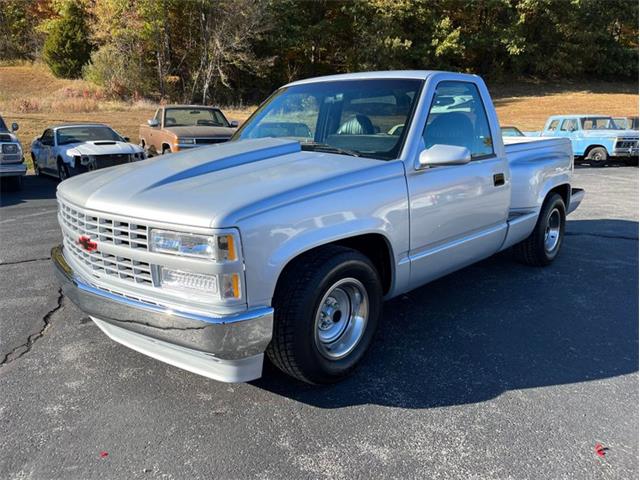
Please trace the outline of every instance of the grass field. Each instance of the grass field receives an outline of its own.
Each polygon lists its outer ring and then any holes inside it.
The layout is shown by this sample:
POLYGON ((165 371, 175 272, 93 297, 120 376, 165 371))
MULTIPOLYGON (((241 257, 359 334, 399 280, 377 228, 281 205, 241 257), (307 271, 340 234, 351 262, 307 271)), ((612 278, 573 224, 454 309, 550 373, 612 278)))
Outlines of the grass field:
MULTIPOLYGON (((31 141, 48 126, 69 122, 97 122, 109 124, 123 135, 130 137, 133 142, 138 142, 138 126, 152 115, 156 105, 146 101, 128 103, 106 99, 98 88, 81 80, 66 80, 54 78, 43 65, 0 66, 0 112, 7 123, 17 122, 21 125, 18 135, 23 145, 27 159, 30 164, 29 148, 31 141)), ((547 117, 554 114, 585 113, 605 114, 617 116, 638 115, 638 84, 593 82, 577 84, 515 82, 510 84, 489 86, 502 125, 514 125, 524 130, 537 130, 542 128, 547 117)), ((251 114, 256 106, 239 109, 223 109, 228 118, 242 122, 251 114)))

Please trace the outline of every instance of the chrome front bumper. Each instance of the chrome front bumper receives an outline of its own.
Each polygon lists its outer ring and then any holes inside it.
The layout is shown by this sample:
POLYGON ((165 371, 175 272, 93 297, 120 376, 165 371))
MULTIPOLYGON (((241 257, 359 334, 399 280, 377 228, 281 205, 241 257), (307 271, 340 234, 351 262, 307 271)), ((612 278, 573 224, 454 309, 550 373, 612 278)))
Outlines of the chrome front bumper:
POLYGON ((23 163, 13 163, 9 164, 0 164, 0 177, 22 176, 26 174, 27 170, 27 166, 23 163))
POLYGON ((84 312, 112 339, 139 352, 186 370, 217 380, 227 382, 244 382, 261 377, 264 351, 271 339, 273 324, 273 309, 266 307, 233 315, 219 316, 205 316, 197 313, 183 312, 125 297, 100 289, 80 277, 67 263, 61 245, 53 248, 50 254, 64 294, 84 312))
POLYGON ((614 149, 611 155, 613 157, 638 157, 639 155, 639 150, 636 146, 635 148, 618 148, 614 149))

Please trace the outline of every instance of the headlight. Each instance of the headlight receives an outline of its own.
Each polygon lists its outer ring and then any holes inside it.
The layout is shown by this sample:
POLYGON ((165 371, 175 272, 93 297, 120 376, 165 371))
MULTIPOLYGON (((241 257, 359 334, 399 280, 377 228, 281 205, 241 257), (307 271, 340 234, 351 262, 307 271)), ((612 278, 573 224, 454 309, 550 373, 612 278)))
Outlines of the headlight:
POLYGON ((19 152, 18 144, 12 143, 2 144, 2 153, 5 154, 15 154, 19 152))
POLYGON ((167 288, 189 294, 205 293, 212 296, 213 299, 219 300, 240 299, 240 279, 238 273, 215 275, 204 274, 187 272, 160 266, 160 283, 162 288, 167 288))
POLYGON ((165 253, 186 256, 212 259, 218 262, 234 261, 238 258, 236 253, 237 249, 236 240, 233 234, 205 235, 182 233, 155 229, 151 229, 151 250, 155 252, 165 253))
POLYGON ((195 144, 195 138, 178 138, 177 141, 178 144, 195 144))

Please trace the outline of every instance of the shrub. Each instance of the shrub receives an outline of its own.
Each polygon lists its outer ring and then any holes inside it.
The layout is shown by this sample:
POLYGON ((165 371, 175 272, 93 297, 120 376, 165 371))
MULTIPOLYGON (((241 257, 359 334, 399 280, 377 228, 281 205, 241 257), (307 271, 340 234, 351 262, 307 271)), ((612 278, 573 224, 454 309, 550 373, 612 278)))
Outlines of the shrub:
POLYGON ((115 46, 107 44, 92 53, 90 62, 84 67, 83 74, 84 79, 103 88, 108 95, 120 98, 126 97, 135 99, 141 97, 141 92, 149 91, 150 87, 148 78, 145 74, 140 62, 133 55, 120 52, 115 46))
POLYGON ((60 18, 52 22, 49 27, 49 33, 45 41, 43 51, 43 58, 56 77, 69 78, 78 78, 82 72, 82 68, 89 60, 92 48, 89 38, 90 33, 85 18, 85 11, 79 3, 74 1, 68 1, 63 7, 60 18))

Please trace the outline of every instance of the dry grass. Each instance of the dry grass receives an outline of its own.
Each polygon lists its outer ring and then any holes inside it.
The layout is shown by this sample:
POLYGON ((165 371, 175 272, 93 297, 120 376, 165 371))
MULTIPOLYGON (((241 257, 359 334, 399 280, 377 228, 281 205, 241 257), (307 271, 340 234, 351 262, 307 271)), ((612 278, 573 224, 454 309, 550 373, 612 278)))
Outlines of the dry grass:
MULTIPOLYGON (((109 124, 123 135, 130 137, 133 142, 138 142, 138 126, 152 116, 155 106, 148 102, 128 103, 106 99, 101 90, 84 81, 56 79, 43 65, 0 66, 0 111, 7 122, 18 122, 20 126, 19 136, 23 144, 27 158, 30 163, 29 149, 31 141, 47 127, 55 124, 71 122, 97 122, 109 124)), ((505 125, 515 125, 524 130, 537 130, 542 128, 547 117, 554 114, 584 113, 607 114, 617 116, 638 115, 638 84, 629 84, 596 82, 585 84, 542 84, 516 82, 508 85, 494 85, 490 87, 501 123, 505 125)), ((228 118, 243 122, 254 111, 255 107, 223 109, 228 118)))
POLYGON ((638 84, 618 83, 605 83, 600 82, 585 84, 540 84, 496 85, 490 88, 499 118, 502 125, 514 125, 524 130, 541 130, 548 116, 563 114, 599 114, 617 116, 627 116, 638 115, 638 84))

